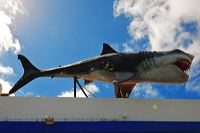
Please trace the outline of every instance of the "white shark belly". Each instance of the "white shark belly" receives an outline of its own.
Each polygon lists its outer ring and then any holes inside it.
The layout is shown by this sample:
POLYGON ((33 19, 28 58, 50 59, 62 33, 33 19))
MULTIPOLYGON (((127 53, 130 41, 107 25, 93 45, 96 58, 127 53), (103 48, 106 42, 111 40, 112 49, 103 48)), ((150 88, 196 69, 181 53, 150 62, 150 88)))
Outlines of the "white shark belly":
POLYGON ((115 72, 111 72, 104 70, 96 70, 89 73, 80 75, 77 77, 82 78, 88 80, 96 80, 104 82, 111 83, 115 80, 116 76, 115 72))

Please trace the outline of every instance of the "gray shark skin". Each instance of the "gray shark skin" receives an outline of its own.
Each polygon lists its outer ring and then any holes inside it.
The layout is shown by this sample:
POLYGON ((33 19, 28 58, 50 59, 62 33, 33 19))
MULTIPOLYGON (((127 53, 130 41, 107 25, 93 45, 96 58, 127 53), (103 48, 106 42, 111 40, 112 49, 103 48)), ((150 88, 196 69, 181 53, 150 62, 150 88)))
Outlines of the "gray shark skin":
POLYGON ((21 62, 24 69, 24 73, 22 77, 17 82, 10 91, 9 94, 13 93, 34 79, 40 77, 50 77, 71 78, 75 78, 73 77, 83 79, 87 82, 84 83, 89 83, 95 80, 108 83, 112 83, 115 87, 115 96, 119 98, 128 98, 130 94, 136 83, 141 83, 145 82, 150 83, 157 83, 174 84, 183 83, 187 81, 189 77, 187 71, 190 67, 192 63, 194 56, 190 54, 184 52, 178 49, 170 51, 160 52, 150 52, 128 53, 119 53, 110 47, 108 44, 104 43, 103 46, 103 50, 100 56, 78 62, 72 64, 51 69, 40 70, 33 65, 31 63, 26 57, 22 55, 18 55, 18 58, 21 62))

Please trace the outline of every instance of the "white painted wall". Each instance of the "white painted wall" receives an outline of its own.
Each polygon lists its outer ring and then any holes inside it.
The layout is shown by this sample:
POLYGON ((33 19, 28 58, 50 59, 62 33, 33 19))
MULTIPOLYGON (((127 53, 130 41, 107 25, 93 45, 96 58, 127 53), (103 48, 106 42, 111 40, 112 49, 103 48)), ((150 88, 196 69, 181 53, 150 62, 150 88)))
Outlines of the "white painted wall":
POLYGON ((137 99, 115 99, 85 98, 69 98, 47 97, 0 97, 0 121, 11 121, 15 120, 20 121, 37 121, 35 120, 41 121, 47 116, 53 117, 55 121, 109 121, 113 120, 122 121, 128 120, 126 121, 200 121, 200 100, 175 100, 137 99))

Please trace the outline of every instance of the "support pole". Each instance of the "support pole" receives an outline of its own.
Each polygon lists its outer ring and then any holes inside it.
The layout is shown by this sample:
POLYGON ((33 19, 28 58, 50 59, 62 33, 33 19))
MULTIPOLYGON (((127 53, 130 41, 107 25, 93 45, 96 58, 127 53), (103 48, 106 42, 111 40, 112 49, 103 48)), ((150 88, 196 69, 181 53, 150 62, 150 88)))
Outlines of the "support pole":
POLYGON ((76 81, 82 91, 87 98, 88 98, 88 97, 84 90, 76 78, 76 81))
POLYGON ((88 98, 87 94, 86 93, 80 84, 77 78, 75 76, 74 79, 74 97, 76 97, 76 85, 77 83, 79 87, 86 97, 88 98))
POLYGON ((74 78, 74 97, 76 97, 76 82, 77 78, 75 76, 74 78))

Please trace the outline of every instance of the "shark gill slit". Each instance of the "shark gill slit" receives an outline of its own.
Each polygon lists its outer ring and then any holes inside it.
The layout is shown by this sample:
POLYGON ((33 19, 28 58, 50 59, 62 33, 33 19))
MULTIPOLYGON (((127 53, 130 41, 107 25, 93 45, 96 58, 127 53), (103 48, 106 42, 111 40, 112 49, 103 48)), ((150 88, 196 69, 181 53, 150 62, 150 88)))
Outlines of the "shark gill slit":
POLYGON ((147 59, 149 58, 147 58, 144 60, 146 65, 147 71, 150 70, 150 67, 148 63, 147 64, 147 59))
POLYGON ((146 71, 146 69, 149 70, 151 69, 149 67, 153 66, 151 67, 156 67, 155 61, 154 58, 156 54, 156 52, 149 52, 151 51, 147 52, 142 52, 144 51, 140 52, 139 51, 138 59, 139 63, 140 61, 142 65, 144 71, 146 71), (147 61, 144 59, 147 59, 149 63, 148 65, 147 61), (150 58, 152 58, 152 62, 151 63, 150 58))
POLYGON ((155 63, 153 62, 154 58, 154 54, 155 53, 151 52, 151 56, 148 60, 152 67, 153 69, 155 67, 155 63))
POLYGON ((150 60, 150 58, 149 58, 146 60, 150 63, 148 63, 150 66, 150 68, 153 68, 153 66, 150 60))
POLYGON ((146 71, 146 70, 145 66, 143 62, 145 58, 145 56, 144 52, 140 52, 139 54, 139 58, 141 61, 141 66, 142 66, 144 71, 146 71))

